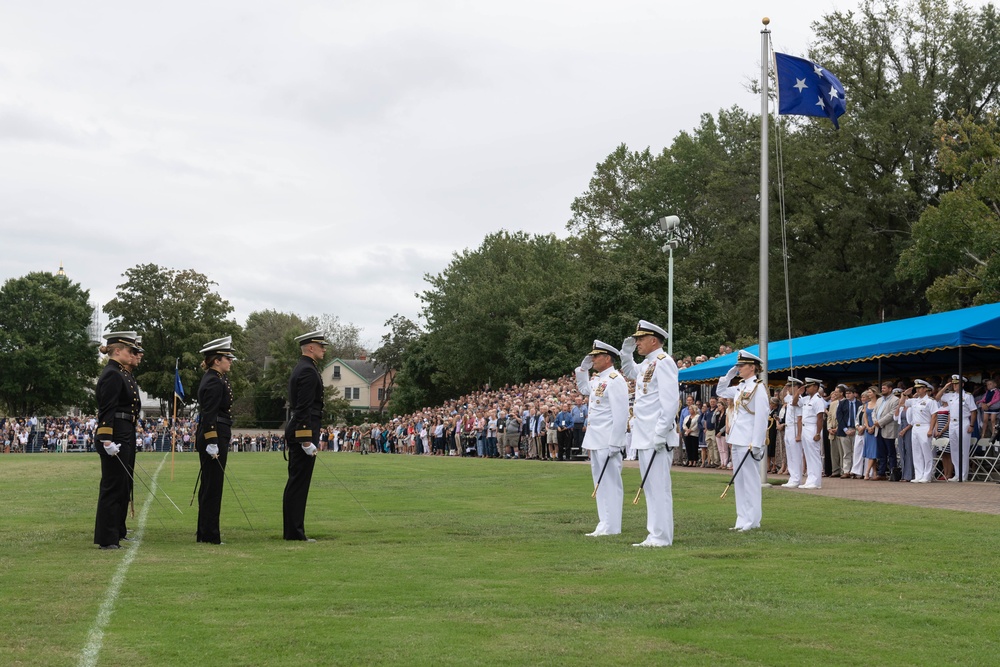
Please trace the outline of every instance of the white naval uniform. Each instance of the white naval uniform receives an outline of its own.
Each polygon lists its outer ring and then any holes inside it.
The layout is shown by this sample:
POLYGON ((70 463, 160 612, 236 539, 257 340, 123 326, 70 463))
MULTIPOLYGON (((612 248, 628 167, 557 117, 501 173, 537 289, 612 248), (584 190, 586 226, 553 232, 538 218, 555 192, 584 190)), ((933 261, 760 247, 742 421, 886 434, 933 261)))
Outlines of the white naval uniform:
POLYGON ((802 432, 801 442, 806 464, 806 479, 804 487, 821 488, 823 468, 822 439, 814 441, 814 436, 818 433, 817 426, 817 416, 826 412, 825 400, 817 393, 810 396, 804 394, 799 399, 799 403, 802 408, 801 418, 802 422, 802 432))
POLYGON ((717 384, 717 395, 728 399, 734 403, 733 419, 729 426, 728 441, 731 445, 734 470, 738 468, 734 483, 737 517, 734 529, 744 531, 759 528, 762 515, 762 499, 760 467, 753 458, 763 456, 766 452, 766 441, 770 406, 767 387, 755 377, 744 379, 735 387, 729 387, 731 376, 723 376, 717 384))
POLYGON ((919 483, 927 483, 933 481, 934 467, 934 456, 932 446, 932 439, 928 432, 932 430, 936 417, 936 413, 939 408, 937 401, 929 395, 906 400, 905 404, 908 411, 907 415, 911 429, 911 447, 913 458, 914 477, 912 481, 919 483))
POLYGON ((800 397, 798 406, 792 404, 793 397, 790 393, 784 397, 785 411, 785 425, 784 434, 786 457, 786 464, 789 475, 789 481, 782 486, 793 488, 802 484, 803 459, 803 450, 801 441, 797 440, 798 418, 801 414, 802 410, 801 406, 804 396, 800 397))
POLYGON ((616 535, 621 533, 621 526, 624 492, 621 474, 622 458, 629 415, 628 396, 628 385, 621 373, 610 367, 590 378, 587 371, 577 367, 575 374, 579 392, 589 397, 588 415, 582 448, 591 451, 590 458, 593 483, 597 486, 600 479, 596 497, 599 522, 591 536, 616 535))
POLYGON ((639 453, 640 475, 646 478, 643 492, 646 496, 648 537, 641 544, 645 546, 668 546, 672 544, 673 536, 672 488, 670 474, 671 454, 666 448, 676 448, 679 440, 676 424, 679 404, 678 370, 674 361, 661 347, 647 354, 640 364, 636 365, 629 353, 622 356, 622 373, 635 380, 632 427, 632 447, 639 453))
POLYGON ((958 480, 959 460, 958 454, 961 453, 961 481, 968 481, 970 449, 972 434, 966 430, 970 422, 970 415, 977 411, 977 407, 971 394, 967 391, 963 391, 963 395, 961 415, 959 415, 959 392, 949 391, 943 394, 941 398, 941 404, 948 407, 949 415, 949 449, 956 474, 951 481, 958 480), (961 437, 961 447, 958 446, 961 437))

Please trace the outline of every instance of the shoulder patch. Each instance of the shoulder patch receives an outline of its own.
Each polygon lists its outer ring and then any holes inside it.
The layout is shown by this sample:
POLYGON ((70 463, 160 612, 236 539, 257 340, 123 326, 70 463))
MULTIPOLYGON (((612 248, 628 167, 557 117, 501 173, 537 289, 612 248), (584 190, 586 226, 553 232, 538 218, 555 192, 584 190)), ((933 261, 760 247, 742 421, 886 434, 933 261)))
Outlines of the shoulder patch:
POLYGON ((660 353, 657 357, 658 360, 662 360, 666 358, 668 354, 664 353, 660 353))
POLYGON ((615 372, 613 372, 609 374, 610 379, 616 379, 618 376, 619 375, 615 372))

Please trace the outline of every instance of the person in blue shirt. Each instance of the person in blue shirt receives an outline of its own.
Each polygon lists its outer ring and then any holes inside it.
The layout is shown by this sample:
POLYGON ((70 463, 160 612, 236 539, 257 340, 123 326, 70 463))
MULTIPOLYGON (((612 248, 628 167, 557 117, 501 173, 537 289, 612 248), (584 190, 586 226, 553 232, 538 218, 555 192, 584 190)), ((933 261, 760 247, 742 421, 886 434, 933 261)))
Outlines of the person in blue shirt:
POLYGON ((578 397, 575 404, 571 410, 572 419, 573 421, 571 450, 570 455, 575 450, 582 451, 582 446, 584 434, 584 429, 588 413, 587 406, 583 404, 582 398, 578 397))
POLYGON ((558 460, 562 461, 570 459, 570 451, 572 443, 572 432, 574 421, 573 415, 570 412, 568 404, 564 404, 561 411, 557 414, 556 418, 558 449, 558 460))

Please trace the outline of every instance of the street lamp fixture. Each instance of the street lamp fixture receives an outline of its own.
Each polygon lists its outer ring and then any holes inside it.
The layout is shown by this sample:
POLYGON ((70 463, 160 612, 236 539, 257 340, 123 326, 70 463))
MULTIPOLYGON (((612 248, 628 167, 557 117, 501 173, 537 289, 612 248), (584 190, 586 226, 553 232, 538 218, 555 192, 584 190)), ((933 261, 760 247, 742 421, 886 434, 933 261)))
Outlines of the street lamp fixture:
POLYGON ((679 246, 680 240, 677 234, 680 223, 679 216, 672 215, 660 218, 658 222, 661 230, 667 235, 667 239, 661 250, 668 253, 668 329, 667 353, 673 356, 672 346, 674 337, 673 325, 673 250, 679 246))

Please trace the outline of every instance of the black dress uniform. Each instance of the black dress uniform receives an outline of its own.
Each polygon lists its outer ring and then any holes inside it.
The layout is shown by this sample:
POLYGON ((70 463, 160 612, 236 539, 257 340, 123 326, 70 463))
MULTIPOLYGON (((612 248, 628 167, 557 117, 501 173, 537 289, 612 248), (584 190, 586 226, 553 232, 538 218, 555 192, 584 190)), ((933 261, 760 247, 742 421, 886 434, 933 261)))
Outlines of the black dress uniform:
MULTIPOLYGON (((120 540, 127 535, 126 521, 131 493, 136 451, 136 423, 140 409, 139 388, 129 369, 117 361, 109 359, 96 385, 96 399, 98 406, 98 424, 95 447, 100 457, 102 470, 93 542, 103 547, 119 545, 120 540), (117 456, 109 456, 103 445, 111 442, 117 443, 122 448, 117 456)), ((110 334, 107 343, 122 342, 128 344, 134 341, 134 333, 131 340, 120 335, 110 334)))
MULTIPOLYGON (((201 484, 198 496, 199 504, 197 542, 221 543, 220 525, 219 521, 225 478, 225 470, 231 436, 233 395, 227 376, 211 367, 203 376, 198 391, 198 400, 200 408, 200 416, 196 437, 196 449, 199 454, 201 469, 201 484), (207 454, 206 447, 215 444, 218 448, 217 458, 207 454)), ((215 340, 201 351, 207 355, 225 354, 230 357, 231 347, 225 343, 232 338, 215 340), (219 344, 225 345, 225 349, 219 348, 219 344)))
MULTIPOLYGON (((318 443, 322 413, 324 388, 318 364, 312 358, 302 355, 291 373, 288 392, 288 402, 292 411, 285 432, 289 477, 283 494, 283 512, 284 540, 308 540, 304 528, 304 513, 316 458, 303 451, 303 446, 318 443)), ((304 340, 299 343, 315 342, 326 345, 319 332, 315 332, 320 339, 316 341, 304 340)))

